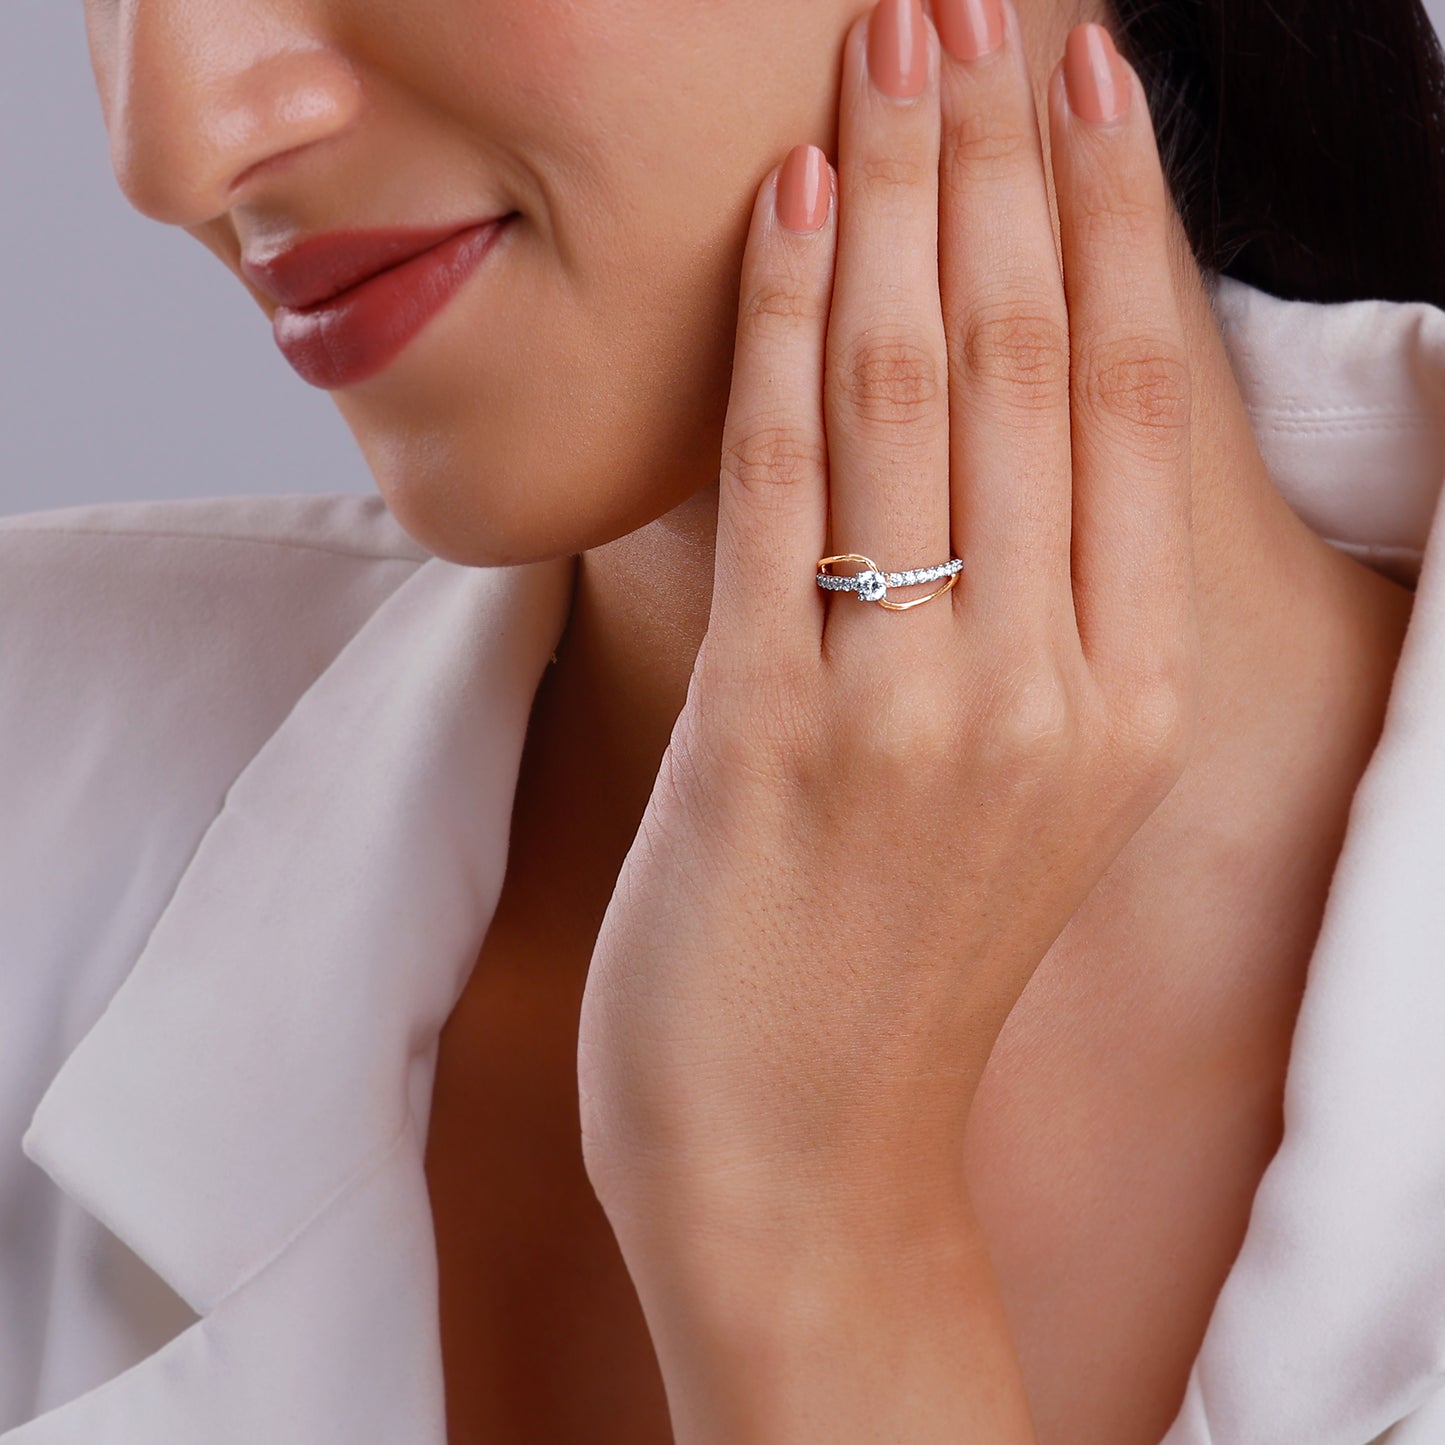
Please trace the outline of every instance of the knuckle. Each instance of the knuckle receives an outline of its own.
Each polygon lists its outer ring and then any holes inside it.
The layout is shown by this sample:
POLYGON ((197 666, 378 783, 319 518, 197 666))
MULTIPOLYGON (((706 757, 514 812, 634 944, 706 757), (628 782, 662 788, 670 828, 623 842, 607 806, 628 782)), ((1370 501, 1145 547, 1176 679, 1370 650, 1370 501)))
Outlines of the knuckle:
POLYGON ((785 276, 769 275, 757 279, 745 292, 742 299, 740 322, 743 329, 753 336, 792 331, 800 326, 815 325, 823 318, 823 302, 814 291, 785 276))
POLYGON ((1138 337, 1110 343, 1096 349, 1082 364, 1082 399, 1086 410, 1096 420, 1155 437, 1159 443, 1173 445, 1189 424, 1191 397, 1189 367, 1179 347, 1156 339, 1138 337))
POLYGON ((1033 667, 1011 676, 984 722, 983 756, 989 769, 1016 782, 1045 781, 1073 754, 1078 732, 1076 712, 1064 679, 1057 671, 1033 667))
POLYGON ((854 177, 868 189, 886 192, 924 187, 933 183, 936 173, 936 161, 929 157, 880 150, 863 153, 853 160, 854 177))
POLYGON ((968 317, 960 327, 950 329, 957 338, 958 364, 962 371, 978 383, 1009 392, 1015 404, 1030 407, 1056 406, 1066 397, 1069 381, 1069 343, 1067 325, 1042 306, 1007 305, 987 306, 968 317))
POLYGON ((1162 669, 1135 679, 1116 722, 1116 737, 1125 757, 1128 770, 1147 784, 1160 785, 1166 792, 1181 775, 1192 750, 1194 731, 1194 714, 1183 689, 1162 669))
POLYGON ((1085 191, 1075 200, 1073 218, 1083 244, 1108 248, 1150 245, 1162 233, 1166 214, 1161 195, 1153 191, 1145 195, 1120 187, 1099 186, 1085 191))
POLYGON ((1000 114, 996 109, 986 106, 969 110, 961 116, 945 139, 943 151, 943 174, 947 182, 964 188, 977 184, 979 171, 1007 170, 1016 163, 1025 160, 1033 162, 1038 153, 1034 138, 1008 117, 1000 114))
POLYGON ((805 483, 819 475, 826 465, 825 449, 820 439, 794 425, 779 422, 750 426, 724 444, 720 471, 740 491, 754 498, 767 498, 782 490, 805 483))
POLYGON ((837 365, 835 379, 844 402, 863 419, 906 426, 930 418, 937 408, 942 390, 942 368, 932 349, 912 336, 894 331, 873 330, 865 333, 846 348, 837 365))
POLYGON ((903 677, 887 682, 874 681, 869 687, 869 706, 857 715, 851 735, 850 769, 861 767, 876 781, 883 781, 889 794, 902 797, 905 793, 931 789, 941 767, 951 769, 960 755, 962 744, 954 708, 929 678, 903 677))

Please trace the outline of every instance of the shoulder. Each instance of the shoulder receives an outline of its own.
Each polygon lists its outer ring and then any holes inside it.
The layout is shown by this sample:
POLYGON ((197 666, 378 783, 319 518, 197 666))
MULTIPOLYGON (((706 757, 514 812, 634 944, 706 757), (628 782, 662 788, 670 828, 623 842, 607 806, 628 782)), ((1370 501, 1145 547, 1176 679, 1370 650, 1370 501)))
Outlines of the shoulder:
POLYGON ((414 664, 416 650, 448 626, 502 678, 528 684, 534 654, 552 647, 562 622, 571 559, 497 567, 466 567, 438 558, 408 536, 375 494, 282 495, 88 505, 0 517, 0 814, 25 829, 55 815, 58 801, 78 820, 143 816, 158 824, 187 795, 203 815, 215 810, 217 795, 376 613, 395 614, 371 665, 414 664), (119 813, 104 802, 115 790, 129 790, 119 813))
POLYGON ((404 535, 377 497, 334 495, 139 502, 53 509, 0 519, 0 815, 8 821, 0 848, 0 915, 25 938, 51 937, 82 899, 98 911, 135 902, 135 889, 163 888, 238 773, 378 607, 431 556, 404 535))
POLYGON ((431 555, 404 533, 377 496, 341 494, 232 497, 94 504, 30 512, 0 518, 0 581, 10 618, 25 614, 59 622, 67 612, 94 611, 94 606, 162 609, 181 590, 218 596, 242 587, 253 597, 263 585, 304 577, 323 599, 334 577, 368 572, 400 578, 431 555))
MULTIPOLYGON (((335 650, 375 606, 430 557, 400 529, 377 496, 287 495, 103 504, 47 510, 0 518, 0 714, 21 710, 33 719, 47 696, 100 699, 138 695, 158 704, 165 693, 203 694, 207 678, 230 675, 238 706, 259 695, 288 691, 335 650), (246 689, 234 689, 235 668, 245 666, 246 689)), ((13 730, 0 735, 13 744, 13 730)))
POLYGON ((0 916, 25 939, 50 938, 83 898, 97 912, 135 902, 135 890, 163 889, 237 774, 378 607, 431 557, 404 534, 376 496, 288 496, 94 504, 0 518, 0 815, 8 821, 0 847, 0 916))
POLYGON ((213 809, 216 789, 226 784, 376 609, 431 557, 393 521, 379 497, 341 495, 222 498, 106 504, 40 511, 0 519, 0 812, 27 831, 64 812, 72 829, 123 816, 162 827, 170 808, 213 809))
POLYGON ((359 555, 395 557, 420 562, 432 555, 407 535, 375 493, 286 493, 124 501, 83 504, 0 516, 0 538, 63 534, 118 538, 145 535, 170 535, 184 539, 314 547, 359 555))

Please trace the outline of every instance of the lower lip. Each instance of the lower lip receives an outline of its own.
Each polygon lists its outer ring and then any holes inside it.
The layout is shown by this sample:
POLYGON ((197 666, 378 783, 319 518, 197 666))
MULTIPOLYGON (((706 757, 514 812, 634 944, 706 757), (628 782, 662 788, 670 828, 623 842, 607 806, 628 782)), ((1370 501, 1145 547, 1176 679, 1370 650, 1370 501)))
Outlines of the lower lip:
POLYGON ((305 381, 327 391, 357 384, 381 372, 453 297, 488 254, 510 218, 506 217, 455 234, 431 249, 355 285, 331 299, 301 309, 279 306, 273 314, 273 334, 284 357, 305 381))

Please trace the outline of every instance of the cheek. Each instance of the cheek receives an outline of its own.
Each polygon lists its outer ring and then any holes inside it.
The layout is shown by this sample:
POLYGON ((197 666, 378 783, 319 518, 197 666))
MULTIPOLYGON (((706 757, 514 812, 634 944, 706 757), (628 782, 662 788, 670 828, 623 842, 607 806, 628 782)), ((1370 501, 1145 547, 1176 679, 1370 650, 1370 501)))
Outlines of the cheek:
POLYGON ((711 4, 703 0, 531 0, 526 6, 488 4, 487 69, 496 82, 484 101, 495 133, 519 168, 521 225, 496 280, 446 319, 435 361, 342 403, 391 510, 414 537, 439 556, 470 564, 517 562, 603 544, 652 520, 716 477, 734 341, 738 276, 756 187, 797 138, 832 142, 828 73, 836 64, 836 24, 815 18, 827 4, 782 5, 765 13, 796 25, 806 9, 818 34, 816 74, 804 76, 790 54, 797 47, 744 22, 751 3, 711 4))
POLYGON ((486 0, 484 22, 492 83, 505 95, 507 134, 516 137, 558 212, 554 222, 564 244, 569 228, 584 237, 595 226, 610 229, 620 218, 634 231, 735 208, 739 185, 750 190, 798 138, 831 139, 835 123, 826 98, 839 44, 838 0, 531 0, 525 5, 486 0))
POLYGON ((478 295, 483 304, 442 317, 436 346, 366 394, 367 385, 337 396, 388 505, 401 525, 426 548, 450 561, 474 565, 517 563, 595 547, 644 525, 716 478, 731 366, 736 305, 734 247, 718 245, 711 268, 680 246, 659 248, 659 264, 628 279, 617 269, 590 276, 584 288, 562 280, 545 236, 519 230, 498 286, 478 295))

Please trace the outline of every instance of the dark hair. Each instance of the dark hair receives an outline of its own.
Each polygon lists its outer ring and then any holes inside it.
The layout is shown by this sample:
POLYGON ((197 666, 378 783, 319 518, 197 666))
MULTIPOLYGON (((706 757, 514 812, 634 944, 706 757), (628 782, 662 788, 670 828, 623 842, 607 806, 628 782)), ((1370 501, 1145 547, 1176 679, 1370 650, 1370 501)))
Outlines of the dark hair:
POLYGON ((1425 300, 1445 308, 1445 56, 1421 0, 1112 0, 1116 39, 1141 78, 1150 102, 1166 173, 1198 263, 1289 299, 1331 301, 1367 298, 1425 300))

